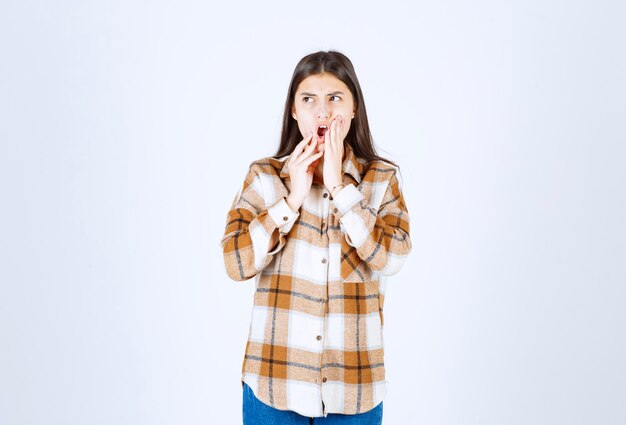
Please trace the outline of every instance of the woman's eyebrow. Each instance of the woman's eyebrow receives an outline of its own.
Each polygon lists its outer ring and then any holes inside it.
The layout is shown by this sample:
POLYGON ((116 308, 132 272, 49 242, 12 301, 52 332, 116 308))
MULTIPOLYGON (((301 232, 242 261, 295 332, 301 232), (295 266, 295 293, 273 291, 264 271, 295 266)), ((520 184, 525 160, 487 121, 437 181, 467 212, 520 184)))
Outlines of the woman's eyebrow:
MULTIPOLYGON (((302 92, 301 94, 300 92, 300 96, 316 96, 316 94, 306 92, 302 92)), ((344 93, 340 91, 333 91, 335 92, 327 93, 328 96, 332 95, 336 95, 339 94, 343 95, 344 93)))

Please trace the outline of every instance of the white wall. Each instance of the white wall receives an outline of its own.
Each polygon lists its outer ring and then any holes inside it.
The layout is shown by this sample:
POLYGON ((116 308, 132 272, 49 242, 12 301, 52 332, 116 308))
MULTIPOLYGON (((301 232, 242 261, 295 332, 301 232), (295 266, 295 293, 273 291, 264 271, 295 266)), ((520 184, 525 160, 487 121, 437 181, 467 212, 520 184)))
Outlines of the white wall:
POLYGON ((287 86, 298 59, 318 49, 338 49, 352 58, 364 91, 372 130, 381 154, 400 163, 411 221, 414 250, 406 267, 387 284, 385 339, 389 392, 384 404, 385 424, 481 425, 622 424, 626 422, 626 308, 626 158, 624 117, 626 112, 625 3, 616 1, 503 1, 371 2, 241 2, 159 1, 7 1, 0 3, 0 265, 0 424, 241 424, 241 368, 255 283, 234 283, 226 277, 218 247, 228 207, 252 160, 275 153, 287 86))

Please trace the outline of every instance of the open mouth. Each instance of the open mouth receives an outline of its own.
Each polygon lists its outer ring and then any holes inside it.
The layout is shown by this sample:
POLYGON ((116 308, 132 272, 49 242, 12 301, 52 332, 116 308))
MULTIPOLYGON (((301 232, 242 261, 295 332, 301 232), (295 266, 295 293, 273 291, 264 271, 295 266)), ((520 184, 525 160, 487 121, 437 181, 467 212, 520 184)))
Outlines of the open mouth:
POLYGON ((327 132, 328 128, 325 126, 321 126, 317 128, 317 133, 320 139, 323 139, 326 132, 327 132))

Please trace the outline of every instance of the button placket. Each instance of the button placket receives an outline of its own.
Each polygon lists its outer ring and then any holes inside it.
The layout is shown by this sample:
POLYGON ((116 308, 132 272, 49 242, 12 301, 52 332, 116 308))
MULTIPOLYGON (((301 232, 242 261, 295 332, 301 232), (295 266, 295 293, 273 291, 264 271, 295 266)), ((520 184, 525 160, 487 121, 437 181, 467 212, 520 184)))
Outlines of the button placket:
MULTIPOLYGON (((331 206, 332 198, 328 192, 324 192, 322 195, 323 199, 321 203, 322 207, 320 225, 320 231, 325 240, 326 248, 325 254, 320 261, 325 268, 327 276, 330 259, 329 258, 330 252, 328 249, 330 225, 332 221, 332 217, 329 213, 331 206)), ((316 335, 316 340, 320 342, 321 346, 324 347, 324 330, 322 330, 319 335, 316 335)), ((327 382, 327 377, 321 376, 315 380, 320 384, 327 382)), ((320 300, 321 303, 326 303, 326 315, 328 312, 328 304, 329 300, 320 300)), ((320 375, 325 374, 325 368, 321 364, 320 375)), ((326 415, 324 403, 323 404, 324 415, 325 413, 326 415)), ((323 347, 321 351, 325 351, 323 347)))

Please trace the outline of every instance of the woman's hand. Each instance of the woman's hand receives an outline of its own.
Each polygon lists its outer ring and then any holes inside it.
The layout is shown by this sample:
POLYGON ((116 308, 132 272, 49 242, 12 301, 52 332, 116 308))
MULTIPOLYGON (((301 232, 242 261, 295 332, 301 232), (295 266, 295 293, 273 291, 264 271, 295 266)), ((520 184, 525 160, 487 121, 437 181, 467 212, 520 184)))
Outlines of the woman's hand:
POLYGON ((295 211, 299 209, 308 195, 312 184, 315 167, 310 164, 323 155, 325 151, 313 153, 317 144, 313 138, 314 132, 310 130, 303 140, 296 146, 289 159, 289 168, 291 184, 291 191, 286 200, 289 206, 295 211))
POLYGON ((333 119, 325 138, 323 174, 324 186, 330 191, 336 186, 342 183, 342 168, 344 149, 343 143, 349 128, 344 121, 343 116, 339 115, 333 119))

